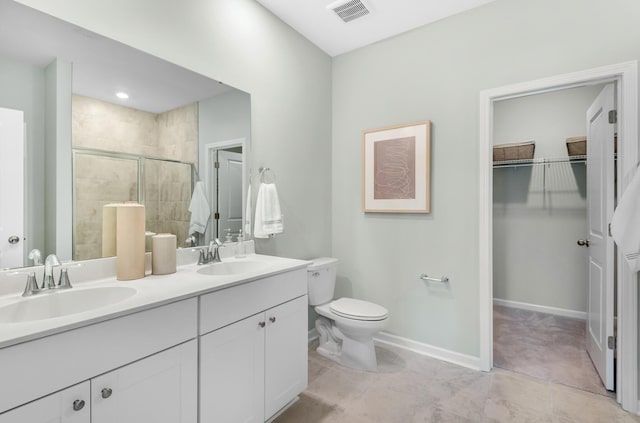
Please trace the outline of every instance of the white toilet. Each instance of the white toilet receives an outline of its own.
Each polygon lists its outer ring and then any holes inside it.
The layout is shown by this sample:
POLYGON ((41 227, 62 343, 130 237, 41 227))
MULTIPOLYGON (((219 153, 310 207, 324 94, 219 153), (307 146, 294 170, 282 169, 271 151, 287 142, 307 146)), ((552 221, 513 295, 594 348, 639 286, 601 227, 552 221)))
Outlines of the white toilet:
POLYGON ((312 260, 308 268, 308 292, 309 302, 319 316, 316 320, 315 326, 319 334, 320 343, 317 349, 318 353, 345 366, 374 372, 377 368, 377 363, 373 341, 373 336, 385 326, 388 316, 388 311, 382 306, 369 302, 348 298, 333 299, 336 278, 337 258, 318 258, 312 260))

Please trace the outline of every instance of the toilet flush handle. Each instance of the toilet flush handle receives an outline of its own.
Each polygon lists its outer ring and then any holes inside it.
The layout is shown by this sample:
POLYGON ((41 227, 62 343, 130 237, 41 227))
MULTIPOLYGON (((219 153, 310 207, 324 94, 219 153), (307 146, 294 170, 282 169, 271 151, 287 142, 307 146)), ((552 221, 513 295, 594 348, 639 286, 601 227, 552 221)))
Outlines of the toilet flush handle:
POLYGON ((313 273, 312 274, 313 277, 317 277, 321 275, 320 274, 318 271, 316 271, 313 273))

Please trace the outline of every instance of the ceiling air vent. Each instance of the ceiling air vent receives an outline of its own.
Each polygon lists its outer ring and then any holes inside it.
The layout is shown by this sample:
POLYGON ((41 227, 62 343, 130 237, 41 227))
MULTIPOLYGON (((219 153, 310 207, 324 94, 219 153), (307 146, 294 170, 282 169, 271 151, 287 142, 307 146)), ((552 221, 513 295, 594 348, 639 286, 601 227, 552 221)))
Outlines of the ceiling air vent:
POLYGON ((370 13, 371 12, 361 0, 341 0, 330 4, 326 8, 333 10, 338 16, 341 19, 346 23, 362 17, 370 13))

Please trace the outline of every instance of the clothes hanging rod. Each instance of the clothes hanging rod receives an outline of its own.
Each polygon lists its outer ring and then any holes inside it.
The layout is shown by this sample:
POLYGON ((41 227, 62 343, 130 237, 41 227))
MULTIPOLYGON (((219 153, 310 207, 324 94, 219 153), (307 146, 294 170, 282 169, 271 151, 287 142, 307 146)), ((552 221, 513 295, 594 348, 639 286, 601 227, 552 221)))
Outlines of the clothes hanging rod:
POLYGON ((511 167, 530 166, 543 165, 547 164, 562 163, 585 163, 587 159, 587 155, 581 155, 579 156, 564 157, 554 158, 544 158, 534 159, 516 160, 494 161, 492 166, 495 168, 511 167))

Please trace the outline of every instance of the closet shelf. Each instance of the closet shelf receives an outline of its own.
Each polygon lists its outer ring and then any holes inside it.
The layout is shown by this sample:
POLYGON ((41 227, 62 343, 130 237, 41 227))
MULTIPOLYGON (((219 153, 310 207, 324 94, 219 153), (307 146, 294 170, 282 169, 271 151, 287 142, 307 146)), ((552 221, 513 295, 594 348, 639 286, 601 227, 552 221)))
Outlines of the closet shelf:
POLYGON ((551 164, 558 163, 586 163, 587 155, 581 155, 579 156, 548 158, 529 159, 519 160, 515 160, 493 161, 493 168, 511 167, 532 166, 551 164))

